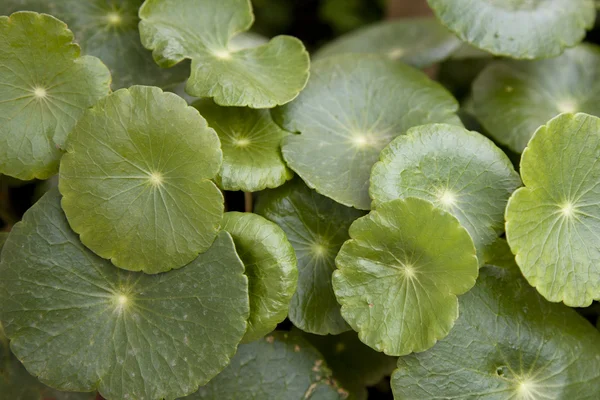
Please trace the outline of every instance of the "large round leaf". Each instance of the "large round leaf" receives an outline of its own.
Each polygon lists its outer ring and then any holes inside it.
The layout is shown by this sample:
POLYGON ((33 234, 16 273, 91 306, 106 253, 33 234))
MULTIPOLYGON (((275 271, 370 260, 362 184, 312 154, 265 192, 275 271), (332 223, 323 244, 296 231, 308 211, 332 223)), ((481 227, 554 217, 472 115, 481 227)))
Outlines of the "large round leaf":
POLYGON ((294 250, 281 228, 275 224, 258 215, 249 213, 229 212, 224 215, 223 224, 223 229, 232 235, 238 254, 245 266, 245 273, 249 279, 250 313, 247 331, 242 341, 248 342, 258 339, 275 329, 277 325, 285 319, 288 313, 290 300, 296 289, 298 277, 297 263, 294 250))
POLYGON ((304 331, 319 334, 337 334, 350 329, 340 314, 340 307, 336 300, 331 283, 331 277, 335 267, 334 259, 344 241, 348 239, 348 228, 353 221, 365 213, 343 206, 307 188, 298 178, 297 179, 277 189, 263 192, 259 196, 255 211, 279 225, 284 231, 295 250, 298 262, 298 286, 290 304, 289 317, 293 324, 304 331))
POLYGON ((506 212, 506 230, 508 242, 525 277, 546 299, 556 302, 562 301, 569 306, 583 307, 600 298, 600 163, 600 118, 582 114, 561 114, 536 131, 521 159, 521 174, 525 187, 518 189, 509 200, 506 212))
POLYGON ((65 155, 61 163, 59 189, 64 196, 62 205, 73 230, 80 234, 82 242, 101 257, 110 258, 114 264, 121 268, 155 273, 181 267, 209 248, 218 231, 223 211, 223 196, 211 179, 216 175, 220 167, 222 155, 217 135, 195 109, 178 96, 150 87, 135 86, 129 89, 122 89, 103 99, 85 114, 71 134, 65 155))
POLYGON ((506 145, 516 152, 522 152, 536 129, 550 119, 563 112, 584 112, 600 116, 600 47, 585 44, 565 51, 561 56, 545 60, 531 61, 497 61, 488 65, 473 84, 473 97, 476 115, 486 129, 497 141, 506 145))
POLYGON ((140 10, 140 30, 142 41, 145 47, 152 50, 157 63, 164 67, 169 67, 187 58, 192 59, 191 74, 185 90, 191 95, 201 97, 212 97, 216 103, 227 106, 249 106, 253 108, 269 108, 292 101, 305 86, 308 78, 309 56, 299 39, 287 36, 277 36, 265 45, 234 51, 227 44, 235 34, 248 30, 254 21, 250 0, 146 0, 140 10))
POLYGON ((80 57, 80 48, 72 43, 73 35, 64 23, 48 15, 29 12, 19 12, 8 17, 0 16, 0 173, 26 180, 35 178, 46 179, 57 172, 62 147, 70 131, 87 108, 109 93, 110 73, 99 59, 88 56, 80 57))
POLYGON ((458 107, 456 100, 438 84, 430 80, 420 71, 382 57, 367 55, 348 54, 328 57, 314 62, 308 86, 295 101, 277 110, 276 119, 288 130, 302 134, 286 136, 283 142, 283 155, 289 167, 297 173, 310 187, 342 204, 368 210, 371 202, 368 195, 369 174, 381 151, 394 137, 405 133, 410 127, 431 122, 445 122, 461 124, 455 113, 458 107))
POLYGON ((280 186, 293 177, 292 171, 287 168, 282 158, 280 148, 281 140, 289 134, 274 123, 268 110, 262 110, 234 107, 222 107, 209 100, 202 100, 193 104, 207 120, 208 124, 218 133, 221 142, 223 154, 223 163, 216 182, 225 190, 253 192, 280 186))
POLYGON ((109 261, 98 257, 81 244, 69 225, 61 209, 58 191, 54 188, 27 212, 23 221, 15 226, 4 248, 0 265, 0 318, 11 341, 11 348, 28 370, 46 384, 61 390, 90 391, 97 388, 106 399, 170 399, 192 393, 207 382, 227 365, 244 333, 249 312, 248 295, 248 281, 230 235, 225 232, 219 234, 212 247, 185 267, 165 274, 153 275, 124 271, 111 265, 109 261))
POLYGON ((374 206, 399 198, 414 197, 422 198, 431 202, 455 216, 471 236, 480 256, 486 247, 492 244, 504 230, 504 211, 510 194, 521 185, 520 179, 507 156, 488 139, 476 132, 472 132, 460 127, 442 124, 430 124, 409 129, 408 134, 395 139, 381 152, 380 160, 372 169, 370 191, 374 206))
POLYGON ((317 52, 316 57, 321 58, 335 54, 350 53, 373 54, 381 54, 392 60, 399 60, 416 67, 424 67, 443 60, 456 50, 461 45, 461 41, 434 18, 427 17, 425 18, 403 19, 378 23, 350 32, 327 44, 317 52))
POLYGON ((416 198, 407 198, 384 203, 366 216, 355 221, 350 228, 350 240, 343 245, 335 261, 338 268, 333 275, 333 286, 344 318, 359 335, 360 340, 376 350, 389 355, 404 355, 416 351, 425 351, 448 334, 458 316, 458 302, 456 296, 464 293, 472 287, 478 274, 478 263, 473 242, 469 235, 456 218, 424 200, 416 198))
POLYGON ((440 21, 458 35, 462 40, 496 55, 508 56, 514 58, 529 59, 550 57, 560 55, 565 47, 574 46, 584 38, 587 29, 591 29, 594 23, 596 14, 594 0, 428 0, 429 4, 440 21))
POLYGON ((600 369, 600 333, 573 310, 562 305, 548 303, 527 284, 514 265, 510 269, 490 266, 481 269, 477 284, 472 290, 460 298, 460 316, 450 334, 427 352, 401 357, 398 362, 398 368, 392 376, 392 386, 395 398, 408 399, 476 399, 489 400, 512 399, 518 400, 559 399, 596 400, 600 391, 600 381, 597 376, 600 369))
POLYGON ((307 342, 299 336, 276 331, 272 335, 249 344, 240 345, 238 351, 228 367, 208 384, 187 399, 239 400, 237 399, 252 400, 282 399, 289 400, 323 400, 344 399, 348 394, 331 379, 331 372, 327 367, 321 355, 307 342))

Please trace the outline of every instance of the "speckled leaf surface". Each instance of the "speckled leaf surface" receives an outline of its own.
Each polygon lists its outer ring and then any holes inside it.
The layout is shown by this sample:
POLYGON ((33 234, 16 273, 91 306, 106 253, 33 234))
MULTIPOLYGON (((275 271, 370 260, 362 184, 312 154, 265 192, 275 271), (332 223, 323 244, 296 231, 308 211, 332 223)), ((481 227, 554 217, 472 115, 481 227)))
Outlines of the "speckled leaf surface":
POLYGON ((62 204, 72 229, 81 235, 82 242, 101 257, 108 258, 118 267, 150 273, 162 272, 185 265, 210 247, 219 229, 223 211, 223 196, 211 179, 218 173, 222 157, 218 136, 194 108, 188 107, 185 101, 172 93, 164 93, 158 88, 135 86, 129 89, 122 89, 103 99, 85 114, 71 134, 65 154, 61 162, 59 188, 64 197, 62 204))
POLYGON ((420 71, 380 56, 352 54, 327 57, 313 63, 310 80, 306 88, 295 101, 274 111, 275 118, 286 130, 302 134, 287 136, 283 142, 283 155, 289 167, 297 173, 310 187, 342 204, 368 210, 371 202, 368 194, 369 174, 381 151, 393 138, 405 133, 410 127, 432 122, 445 122, 461 125, 456 113, 458 106, 456 100, 437 83, 430 80, 420 71))
POLYGON ((159 65, 169 67, 185 59, 192 59, 191 74, 185 90, 191 95, 201 97, 212 97, 216 103, 226 106, 248 106, 254 108, 269 108, 289 102, 305 87, 308 77, 309 57, 301 41, 289 36, 277 36, 265 45, 234 51, 227 44, 233 36, 249 29, 254 20, 250 0, 224 0, 216 2, 212 0, 146 0, 140 10, 140 30, 142 42, 146 48, 153 50, 154 58, 159 65))
POLYGON ((513 263, 512 268, 489 266, 482 268, 476 286, 466 294, 460 297, 460 316, 450 334, 431 349, 423 353, 401 357, 392 378, 392 389, 396 398, 407 399, 466 399, 501 400, 568 399, 595 400, 600 392, 600 333, 573 310, 559 304, 548 303, 522 278, 513 263))
POLYGON ((420 18, 403 19, 381 22, 353 31, 330 42, 320 49, 316 54, 315 58, 321 58, 336 54, 352 53, 369 54, 380 54, 392 60, 398 60, 418 68, 424 67, 443 60, 452 54, 461 45, 461 41, 434 18, 430 17, 420 18))
POLYGON ((228 367, 208 384, 187 399, 194 400, 199 399, 232 400, 244 399, 251 400, 277 399, 296 400, 323 400, 344 399, 348 396, 344 390, 337 387, 331 377, 331 373, 324 361, 322 355, 300 336, 282 332, 274 333, 253 343, 240 345, 237 353, 228 367))
POLYGON ((80 57, 80 48, 73 42, 73 35, 64 23, 48 15, 26 12, 19 12, 7 17, 0 15, 0 172, 23 180, 48 178, 57 172, 63 145, 70 131, 87 108, 109 93, 110 73, 98 58, 87 56, 80 57))
POLYGON ((363 212, 343 206, 307 188, 298 178, 279 188, 263 192, 259 195, 256 207, 256 212, 279 225, 284 231, 295 250, 298 262, 298 286, 290 304, 289 317, 293 324, 304 331, 317 334, 337 334, 350 329, 340 314, 340 307, 336 300, 331 283, 331 277, 335 267, 334 259, 344 241, 348 239, 348 229, 353 220, 365 214, 363 212))
POLYGON ((596 15, 594 0, 428 0, 429 4, 442 23, 459 36, 462 40, 496 55, 522 59, 546 58, 559 55, 567 47, 574 46, 583 39, 587 30, 593 27, 596 15))
POLYGON ((477 132, 472 132, 460 127, 443 124, 430 124, 409 129, 407 134, 394 139, 380 154, 380 161, 374 165, 371 176, 370 194, 375 207, 379 204, 399 198, 418 197, 429 201, 455 216, 471 236, 480 256, 486 247, 492 244, 504 230, 504 210, 511 193, 520 186, 521 182, 508 157, 491 141, 477 132))
POLYGON ((223 162, 216 181, 224 190, 253 192, 280 186, 293 177, 293 172, 287 168, 281 154, 280 145, 283 138, 289 134, 274 123, 268 110, 255 109, 236 107, 222 107, 209 100, 201 100, 193 104, 219 136, 223 153, 223 162))
POLYGON ((584 114, 561 114, 537 130, 521 158, 521 175, 525 186, 515 192, 509 201, 506 213, 506 229, 508 242, 525 277, 546 299, 556 302, 561 301, 570 306, 583 307, 590 305, 593 300, 600 299, 600 180, 600 118, 584 114))
POLYGON ((335 261, 338 268, 333 275, 333 287, 341 308, 342 316, 359 335, 360 340, 374 349, 389 355, 402 355, 426 350, 448 334, 459 314, 457 296, 466 292, 474 285, 478 274, 478 263, 473 242, 468 233, 452 215, 419 198, 406 198, 384 203, 352 224, 349 231, 351 239, 344 243, 335 261))
POLYGON ((560 57, 535 61, 495 61, 486 67, 473 84, 474 109, 477 117, 494 139, 519 153, 523 151, 534 132, 549 120, 562 112, 583 112, 594 115, 600 115, 600 48, 594 45, 583 44, 571 49, 567 49, 560 57))
POLYGON ((212 247, 185 267, 168 273, 153 275, 123 271, 95 255, 80 243, 75 233, 71 230, 61 209, 59 192, 54 188, 26 213, 23 221, 15 226, 4 248, 0 265, 0 319, 11 342, 11 349, 29 371, 46 384, 61 390, 99 391, 106 399, 171 399, 193 393, 201 385, 205 384, 228 364, 244 334, 249 313, 248 281, 230 235, 221 232, 212 247))
POLYGON ((256 214, 249 213, 229 212, 224 215, 222 229, 230 233, 233 238, 238 254, 245 266, 245 273, 249 280, 250 316, 246 333, 242 342, 248 342, 259 339, 276 328, 277 324, 283 321, 288 314, 289 304, 297 286, 298 275, 296 255, 293 248, 282 229, 274 223, 256 214))

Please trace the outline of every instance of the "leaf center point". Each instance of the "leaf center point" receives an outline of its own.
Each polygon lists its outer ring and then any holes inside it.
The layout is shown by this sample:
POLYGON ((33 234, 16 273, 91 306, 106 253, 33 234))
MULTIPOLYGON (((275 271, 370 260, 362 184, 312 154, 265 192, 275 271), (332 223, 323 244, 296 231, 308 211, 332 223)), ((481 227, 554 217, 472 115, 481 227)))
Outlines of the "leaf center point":
POLYGON ((559 102, 557 107, 560 112, 563 113, 574 113, 578 110, 578 105, 572 100, 564 100, 560 102, 559 102))
POLYGON ((155 186, 162 186, 163 182, 163 178, 161 174, 157 172, 153 172, 152 174, 151 172, 149 179, 152 185, 155 186))
POLYGON ((106 17, 107 20, 110 25, 118 25, 122 22, 122 18, 120 14, 116 12, 111 12, 107 14, 106 17))
POLYGON ((446 190, 445 190, 439 194, 438 198, 441 203, 446 206, 450 206, 455 204, 456 202, 456 198, 455 194, 450 191, 446 190))
POLYGON ((45 98, 47 95, 47 93, 45 89, 40 87, 36 87, 33 92, 36 98, 41 99, 45 98))

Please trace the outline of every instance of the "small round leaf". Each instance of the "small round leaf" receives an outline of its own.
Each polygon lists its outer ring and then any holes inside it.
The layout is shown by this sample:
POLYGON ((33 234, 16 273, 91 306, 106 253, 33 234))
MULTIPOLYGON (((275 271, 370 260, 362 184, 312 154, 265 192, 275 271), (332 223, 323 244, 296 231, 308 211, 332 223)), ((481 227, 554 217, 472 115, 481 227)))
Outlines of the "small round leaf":
POLYGON ((70 228, 60 205, 60 194, 54 188, 26 213, 23 222, 16 224, 4 248, 0 265, 0 318, 11 341, 12 350, 30 372, 46 384, 61 390, 78 391, 98 390, 106 399, 172 399, 195 392, 199 385, 204 385, 228 364, 244 334, 249 313, 248 294, 248 281, 230 235, 225 232, 220 233, 212 247, 185 267, 165 274, 153 275, 124 271, 99 258, 80 243, 77 236, 70 228))
POLYGON ((277 324, 283 321, 288 313, 290 301, 296 289, 298 277, 296 256, 293 248, 281 228, 275 224, 258 215, 249 213, 229 212, 224 215, 222 229, 230 233, 233 238, 238 254, 245 266, 245 273, 249 281, 250 307, 250 317, 248 321, 248 327, 242 342, 250 342, 262 337, 276 328, 277 324))
POLYGON ((411 127, 431 122, 446 122, 461 125, 456 113, 458 106, 456 100, 437 83, 430 80, 420 71, 382 57, 369 55, 346 54, 328 57, 315 62, 311 71, 311 78, 306 88, 295 101, 275 111, 275 118, 288 131, 302 133, 283 138, 283 155, 289 167, 297 173, 310 187, 342 204, 368 210, 371 202, 368 193, 370 171, 380 152, 394 137, 405 133, 411 127))
POLYGON ((442 124, 430 124, 409 129, 407 134, 394 139, 380 154, 380 160, 372 169, 370 191, 374 206, 399 198, 418 197, 429 201, 455 216, 471 236, 480 256, 486 247, 492 244, 504 230, 504 211, 510 194, 521 185, 519 177, 507 156, 488 139, 476 132, 472 132, 460 127, 442 124))
POLYGON ((0 172, 26 181, 34 178, 45 179, 57 173, 62 148, 69 133, 87 108, 109 93, 110 73, 98 58, 87 56, 80 57, 80 48, 73 42, 73 35, 64 23, 48 15, 29 12, 17 12, 8 17, 0 15, 0 172))
POLYGON ((508 242, 525 277, 546 299, 576 307, 589 306, 593 300, 600 300, 600 147, 600 118, 583 114, 561 114, 537 130, 523 154, 521 161, 521 174, 525 187, 518 189, 509 200, 506 212, 506 230, 508 242))
POLYGON ((384 203, 366 216, 355 221, 350 228, 350 240, 344 243, 335 261, 338 268, 333 275, 333 287, 344 318, 359 335, 360 340, 376 350, 389 355, 403 355, 428 349, 448 334, 458 316, 458 302, 456 296, 465 293, 473 286, 478 274, 478 263, 473 242, 469 235, 456 218, 426 201, 418 198, 406 198, 384 203))
POLYGON ((59 188, 64 197, 62 205, 73 230, 81 235, 81 241, 102 258, 110 258, 115 265, 125 269, 150 273, 162 272, 185 265, 210 247, 219 229, 223 211, 223 196, 211 179, 218 173, 222 156, 218 137, 194 108, 188 106, 184 100, 172 93, 164 93, 158 88, 135 86, 129 89, 122 89, 104 98, 85 114, 70 135, 66 153, 61 162, 59 188))

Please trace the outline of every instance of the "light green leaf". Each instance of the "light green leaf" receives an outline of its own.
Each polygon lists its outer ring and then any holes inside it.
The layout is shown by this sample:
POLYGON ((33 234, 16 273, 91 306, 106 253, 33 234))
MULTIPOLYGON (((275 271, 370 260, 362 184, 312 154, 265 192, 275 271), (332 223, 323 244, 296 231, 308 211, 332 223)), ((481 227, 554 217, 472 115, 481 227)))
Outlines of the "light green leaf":
POLYGON ((103 99, 85 114, 71 134, 61 165, 59 188, 64 197, 62 204, 72 229, 81 235, 82 242, 101 257, 108 258, 117 266, 125 269, 153 273, 162 272, 185 265, 210 247, 219 229, 223 211, 223 195, 210 179, 218 173, 222 157, 218 137, 196 110, 178 96, 150 87, 135 86, 129 89, 122 89, 103 99))
POLYGON ((53 189, 26 213, 23 221, 15 226, 4 248, 0 265, 0 318, 11 341, 11 348, 28 370, 46 384, 61 390, 90 391, 96 389, 107 399, 171 399, 193 393, 201 385, 205 384, 228 364, 246 330, 246 320, 249 316, 248 281, 230 235, 225 232, 220 233, 211 248, 183 268, 165 274, 151 275, 124 271, 96 256, 80 243, 61 210, 58 191, 53 189))
POLYGON ((521 182, 508 157, 488 139, 476 132, 469 131, 463 128, 444 124, 430 124, 409 129, 407 134, 394 139, 380 154, 380 160, 372 169, 370 191, 374 206, 399 198, 418 197, 429 201, 455 216, 471 236, 480 257, 487 246, 491 245, 504 230, 504 210, 511 193, 520 186, 521 182))
POLYGON ((280 186, 293 177, 293 172, 286 167, 280 152, 280 144, 282 139, 289 134, 274 123, 268 110, 259 110, 247 108, 229 107, 222 107, 209 100, 201 100, 193 104, 207 120, 208 124, 215 129, 220 138, 223 154, 223 163, 216 182, 225 190, 253 192, 280 186))
POLYGON ((585 44, 565 51, 561 56, 545 60, 531 61, 496 61, 487 66, 474 83, 473 88, 473 97, 476 115, 488 132, 499 142, 519 153, 523 151, 535 130, 557 115, 563 112, 583 112, 600 116, 600 48, 593 45, 585 44))
POLYGON ((63 146, 68 134, 86 109, 109 93, 110 73, 98 58, 87 56, 80 57, 80 48, 72 42, 73 36, 64 23, 48 15, 29 12, 19 12, 8 17, 0 16, 0 126, 0 173, 24 180, 48 178, 57 172, 63 146))
POLYGON ((275 118, 286 130, 302 134, 287 136, 283 142, 283 155, 289 167, 297 173, 310 187, 342 204, 368 210, 371 202, 368 193, 370 171, 380 152, 393 138, 406 132, 410 127, 431 122, 446 122, 461 125, 455 113, 459 107, 456 100, 438 84, 428 79, 422 72, 400 63, 381 57, 369 55, 347 54, 328 57, 314 63, 311 72, 311 78, 306 88, 295 101, 275 111, 275 118))
POLYGON ((0 232, 0 255, 2 250, 2 249, 7 239, 9 234, 5 232, 0 232))
POLYGON ((260 193, 255 209, 257 213, 278 224, 284 231, 295 250, 298 262, 298 286, 290 304, 289 317, 293 324, 304 331, 317 334, 336 334, 346 331, 349 327, 340 315, 340 307, 336 300, 331 283, 331 275, 335 268, 334 259, 344 241, 348 239, 348 229, 353 220, 365 214, 360 211, 345 207, 307 188, 298 178, 281 187, 260 193))
POLYGON ((333 287, 341 308, 342 316, 359 335, 360 340, 376 350, 389 355, 402 355, 426 350, 448 334, 458 316, 458 302, 456 296, 465 293, 473 286, 478 274, 478 263, 473 242, 469 235, 456 218, 426 201, 416 198, 406 198, 383 203, 375 210, 354 222, 350 228, 350 240, 344 243, 335 261, 338 268, 333 275, 333 287))
POLYGON ((466 42, 496 55, 522 59, 546 58, 560 55, 565 48, 574 46, 583 39, 587 30, 593 27, 596 14, 593 0, 428 0, 429 4, 442 23, 466 42))
POLYGON ((380 54, 392 60, 399 60, 418 68, 427 66, 445 59, 461 45, 461 41, 434 18, 425 17, 381 22, 350 32, 327 44, 317 52, 315 58, 321 58, 336 54, 350 53, 371 54, 380 54))
POLYGON ((600 118, 582 114, 561 114, 538 129, 523 153, 521 161, 521 174, 525 187, 518 189, 509 200, 506 212, 506 230, 508 242, 525 277, 546 299, 576 307, 589 306, 593 300, 600 299, 600 178, 600 118))
POLYGON ((600 333, 573 310, 563 305, 548 303, 527 284, 513 264, 512 268, 489 266, 482 268, 476 286, 466 294, 460 297, 460 316, 450 334, 431 349, 423 353, 401 357, 392 378, 392 389, 396 398, 428 400, 439 399, 475 399, 490 400, 513 399, 517 400, 554 399, 596 400, 600 391, 600 333))
POLYGON ((290 301, 297 287, 298 274, 296 256, 293 248, 281 228, 275 224, 258 215, 249 213, 229 212, 224 215, 222 229, 230 233, 233 238, 238 254, 245 266, 245 273, 249 281, 250 307, 250 316, 246 333, 242 342, 250 342, 262 337, 276 328, 277 324, 283 321, 288 313, 290 301))
POLYGON ((342 389, 338 388, 336 383, 331 377, 331 372, 324 362, 322 355, 300 336, 282 332, 274 332, 273 334, 252 343, 240 345, 238 351, 228 367, 208 384, 187 399, 239 400, 237 399, 258 400, 274 399, 305 400, 345 399, 348 394, 342 389))
POLYGON ((216 103, 226 106, 248 106, 254 108, 269 108, 292 101, 305 86, 308 78, 309 56, 300 40, 287 36, 277 36, 265 45, 235 51, 227 45, 233 36, 249 29, 253 22, 252 8, 249 0, 146 0, 140 10, 140 30, 142 42, 146 48, 153 50, 154 57, 159 66, 170 67, 187 58, 192 60, 191 75, 185 90, 191 95, 199 97, 212 97, 216 103))

